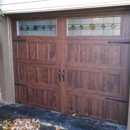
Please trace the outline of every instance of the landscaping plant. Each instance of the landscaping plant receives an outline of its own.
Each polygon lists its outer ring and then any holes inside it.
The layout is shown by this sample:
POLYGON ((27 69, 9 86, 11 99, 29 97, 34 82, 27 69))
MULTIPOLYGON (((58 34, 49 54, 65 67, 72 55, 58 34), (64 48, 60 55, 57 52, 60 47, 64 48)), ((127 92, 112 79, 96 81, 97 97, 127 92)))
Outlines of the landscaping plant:
POLYGON ((0 8, 0 23, 1 21, 1 16, 4 16, 3 12, 0 8))

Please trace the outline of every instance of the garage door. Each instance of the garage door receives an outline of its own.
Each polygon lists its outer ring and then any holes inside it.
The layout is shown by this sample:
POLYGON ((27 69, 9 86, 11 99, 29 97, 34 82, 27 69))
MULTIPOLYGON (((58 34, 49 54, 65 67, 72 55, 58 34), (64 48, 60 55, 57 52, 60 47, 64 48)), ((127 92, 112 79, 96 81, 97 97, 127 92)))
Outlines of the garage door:
POLYGON ((48 109, 85 117, 121 124, 126 124, 127 120, 127 110, 128 88, 129 68, 128 64, 129 48, 128 42, 124 41, 126 34, 125 30, 127 27, 127 23, 123 26, 127 17, 124 15, 116 15, 112 16, 96 16, 86 17, 88 16, 80 17, 68 17, 70 18, 62 17, 63 18, 58 17, 53 19, 35 19, 15 20, 12 22, 13 32, 14 65, 15 75, 15 84, 16 102, 24 104, 36 106, 48 109))

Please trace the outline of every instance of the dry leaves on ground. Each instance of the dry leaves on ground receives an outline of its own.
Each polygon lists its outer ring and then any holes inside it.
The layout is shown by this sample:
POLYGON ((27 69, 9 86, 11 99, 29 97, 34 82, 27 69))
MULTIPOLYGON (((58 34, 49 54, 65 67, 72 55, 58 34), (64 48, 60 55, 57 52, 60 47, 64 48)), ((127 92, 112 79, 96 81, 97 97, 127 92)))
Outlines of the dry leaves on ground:
MULTIPOLYGON (((33 120, 29 119, 16 119, 12 122, 6 120, 2 123, 4 124, 0 124, 0 130, 40 130, 40 127, 39 120, 31 119, 33 120)), ((58 127, 56 127, 56 130, 60 130, 60 128, 58 127)))
POLYGON ((39 120, 31 119, 33 120, 29 119, 17 119, 12 122, 8 121, 7 120, 3 122, 2 126, 3 130, 40 130, 40 127, 39 120))

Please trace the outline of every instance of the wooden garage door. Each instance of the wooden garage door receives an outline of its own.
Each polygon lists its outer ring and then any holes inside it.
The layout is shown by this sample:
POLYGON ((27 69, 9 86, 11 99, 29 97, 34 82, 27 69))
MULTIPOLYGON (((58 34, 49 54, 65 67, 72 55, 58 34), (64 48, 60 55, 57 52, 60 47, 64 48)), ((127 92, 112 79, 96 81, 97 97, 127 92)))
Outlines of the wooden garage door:
POLYGON ((129 46, 127 42, 122 42, 122 38, 125 32, 121 31, 126 27, 121 24, 126 22, 125 16, 101 16, 99 17, 89 17, 83 18, 85 17, 67 18, 66 20, 66 24, 65 28, 67 29, 63 48, 64 52, 64 57, 63 55, 64 63, 64 71, 63 76, 65 76, 64 81, 65 100, 66 102, 65 106, 65 111, 73 115, 84 116, 89 118, 101 120, 116 123, 123 124, 127 124, 127 113, 128 87, 129 69, 127 65, 128 63, 128 57, 129 53, 128 50, 129 46))
POLYGON ((58 47, 58 43, 56 35, 56 19, 51 19, 47 20, 32 20, 16 21, 12 22, 13 26, 12 25, 13 31, 13 38, 14 60, 15 80, 15 84, 16 102, 18 102, 24 104, 36 106, 44 108, 58 111, 60 110, 59 101, 59 87, 58 72, 59 68, 58 47))
POLYGON ((30 20, 16 20, 12 21, 13 38, 15 82, 15 88, 16 102, 24 104, 36 106, 48 109, 85 117, 126 125, 127 121, 128 80, 129 76, 129 59, 128 61, 129 53, 129 46, 127 42, 129 39, 128 35, 130 34, 127 30, 129 22, 128 21, 128 16, 124 14, 125 15, 103 16, 86 17, 88 16, 72 18, 58 17, 54 19, 30 20))

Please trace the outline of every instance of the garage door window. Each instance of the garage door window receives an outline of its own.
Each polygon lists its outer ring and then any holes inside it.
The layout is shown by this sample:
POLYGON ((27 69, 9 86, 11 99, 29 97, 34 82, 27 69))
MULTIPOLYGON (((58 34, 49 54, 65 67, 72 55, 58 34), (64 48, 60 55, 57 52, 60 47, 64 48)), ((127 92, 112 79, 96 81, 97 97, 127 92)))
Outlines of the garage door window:
POLYGON ((101 18, 88 18, 72 19, 68 19, 67 22, 67 35, 70 36, 118 36, 120 35, 121 17, 101 17, 103 18, 99 17, 101 18))
POLYGON ((42 20, 38 21, 17 21, 17 35, 22 36, 56 36, 56 20, 42 20))

